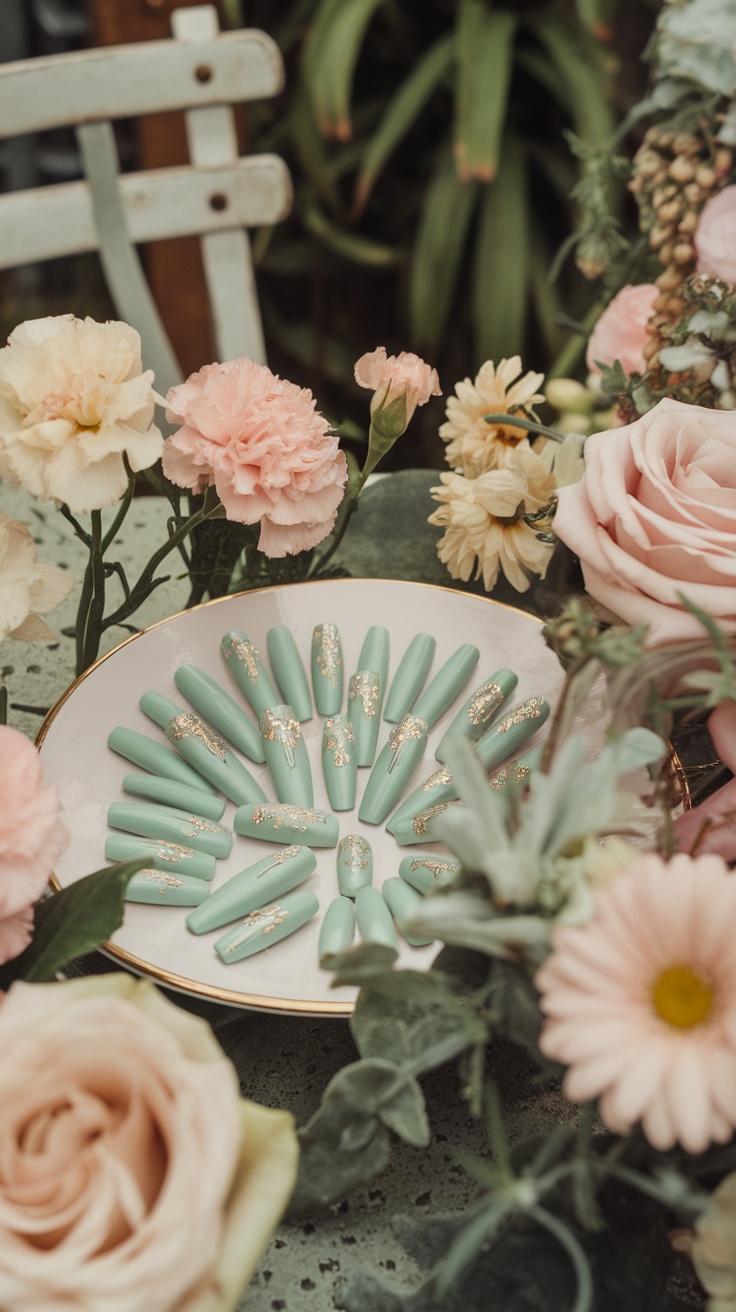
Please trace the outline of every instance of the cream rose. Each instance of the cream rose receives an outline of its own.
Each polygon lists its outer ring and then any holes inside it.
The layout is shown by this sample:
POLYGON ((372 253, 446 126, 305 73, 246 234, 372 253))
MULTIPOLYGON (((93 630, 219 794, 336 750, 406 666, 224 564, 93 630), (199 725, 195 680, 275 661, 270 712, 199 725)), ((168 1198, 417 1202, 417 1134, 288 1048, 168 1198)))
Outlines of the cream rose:
POLYGON ((168 1002, 151 984, 121 974, 57 984, 11 986, 0 1011, 0 1307, 18 1312, 194 1312, 232 1312, 293 1189, 298 1153, 292 1117, 240 1100, 236 1074, 205 1023, 168 1002))
POLYGON ((649 646, 702 635, 702 627, 680 600, 681 593, 713 617, 729 633, 736 632, 736 418, 732 415, 666 399, 632 424, 591 436, 585 444, 585 469, 581 482, 561 489, 554 524, 555 532, 580 558, 586 589, 599 603, 630 624, 649 624, 649 646))

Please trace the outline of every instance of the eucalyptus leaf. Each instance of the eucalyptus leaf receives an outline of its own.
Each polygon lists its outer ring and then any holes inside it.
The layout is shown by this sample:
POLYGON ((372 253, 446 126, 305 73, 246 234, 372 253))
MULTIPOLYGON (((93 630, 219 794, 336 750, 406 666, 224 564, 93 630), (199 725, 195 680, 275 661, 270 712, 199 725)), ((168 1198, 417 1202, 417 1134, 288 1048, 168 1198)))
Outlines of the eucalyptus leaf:
POLYGON ((381 1109, 380 1118, 384 1124, 406 1142, 415 1147, 426 1147, 430 1141, 430 1131, 423 1093, 417 1080, 413 1077, 407 1077, 393 1098, 381 1109))
MULTIPOLYGON (((461 1010, 457 993, 450 991, 444 981, 436 976, 415 974, 412 985, 420 978, 428 988, 400 996, 388 997, 369 988, 361 990, 349 1024, 362 1058, 382 1057, 400 1064, 417 1061, 430 1049, 450 1034, 456 1033, 460 1025, 461 1010)), ((395 972, 397 981, 407 975, 414 976, 415 972, 395 972)))
POLYGON ((360 986, 376 977, 380 977, 391 968, 398 955, 395 949, 383 944, 364 942, 342 954, 334 954, 332 958, 323 958, 325 966, 335 971, 332 987, 347 985, 360 986))

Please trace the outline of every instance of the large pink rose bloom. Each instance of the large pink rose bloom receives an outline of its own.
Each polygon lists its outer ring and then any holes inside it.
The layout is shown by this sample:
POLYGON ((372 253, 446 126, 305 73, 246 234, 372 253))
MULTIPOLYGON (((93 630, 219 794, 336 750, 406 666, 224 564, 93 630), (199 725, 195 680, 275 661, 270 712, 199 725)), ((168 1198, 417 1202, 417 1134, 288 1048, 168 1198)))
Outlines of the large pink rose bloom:
POLYGON ((244 358, 206 366, 167 394, 167 419, 184 425, 164 444, 163 471, 174 484, 201 492, 214 483, 229 520, 262 525, 258 548, 270 557, 280 557, 312 548, 332 530, 347 477, 347 462, 324 417, 316 411, 312 393, 278 377, 265 366, 244 358))
POLYGON ((728 283, 736 284, 736 184, 725 188, 707 201, 700 215, 694 238, 697 259, 696 270, 698 274, 719 278, 728 283))
POLYGON ((589 340, 586 355, 586 364, 590 374, 599 375, 601 371, 599 362, 611 366, 617 358, 627 374, 644 373, 646 368, 643 350, 648 338, 645 328, 647 322, 653 313, 653 303, 660 291, 654 284, 626 285, 614 298, 598 319, 589 340))
POLYGON ((33 907, 43 891, 56 861, 68 842, 68 835, 60 819, 60 805, 55 787, 43 787, 40 758, 34 746, 19 731, 0 725, 0 964, 18 956, 30 942, 33 926, 33 907))
POLYGON ((678 594, 683 594, 711 616, 729 633, 736 632, 736 416, 663 398, 656 407, 630 425, 588 437, 585 446, 585 468, 581 482, 561 488, 554 527, 557 534, 580 558, 586 588, 593 598, 628 623, 650 625, 647 641, 650 646, 703 635, 701 624, 683 606, 678 594))

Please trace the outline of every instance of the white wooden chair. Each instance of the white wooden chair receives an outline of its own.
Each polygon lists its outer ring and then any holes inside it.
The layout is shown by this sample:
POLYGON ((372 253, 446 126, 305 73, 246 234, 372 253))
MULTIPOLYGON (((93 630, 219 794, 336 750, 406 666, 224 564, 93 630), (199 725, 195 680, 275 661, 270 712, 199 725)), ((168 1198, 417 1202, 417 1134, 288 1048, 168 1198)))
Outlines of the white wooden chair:
POLYGON ((141 267, 135 244, 187 235, 200 235, 219 360, 245 355, 262 362, 266 356, 246 228, 280 221, 291 205, 291 182, 284 162, 270 153, 239 158, 232 103, 274 96, 284 84, 280 52, 267 34, 253 29, 220 33, 215 7, 206 5, 173 11, 173 39, 104 48, 0 64, 0 137, 7 138, 63 126, 76 129, 86 180, 0 195, 0 269, 98 249, 117 313, 141 332, 144 366, 155 370, 157 390, 164 393, 183 377, 141 267), (184 108, 191 163, 187 166, 119 174, 112 120, 184 108))

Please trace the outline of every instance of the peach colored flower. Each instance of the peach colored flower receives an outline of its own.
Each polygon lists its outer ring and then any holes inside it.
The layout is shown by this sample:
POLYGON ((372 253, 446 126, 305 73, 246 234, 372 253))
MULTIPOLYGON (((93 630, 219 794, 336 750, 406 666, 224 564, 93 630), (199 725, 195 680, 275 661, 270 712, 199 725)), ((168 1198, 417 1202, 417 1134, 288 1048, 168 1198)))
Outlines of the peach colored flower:
MULTIPOLYGON (((736 778, 733 778, 697 806, 679 816, 674 822, 674 833, 680 848, 689 853, 697 842, 697 854, 716 853, 729 862, 736 861, 736 778)), ((717 755, 736 776, 736 706, 735 702, 723 701, 714 709, 708 719, 708 727, 717 755)))
POLYGON ((724 188, 708 200, 700 214, 694 237, 694 243, 697 259, 696 270, 698 274, 721 279, 727 283, 736 284, 736 184, 724 188))
POLYGON ((232 1312, 293 1187, 298 1152, 292 1117, 240 1100, 236 1073, 204 1021, 179 1009, 149 983, 120 974, 46 985, 13 984, 0 1011, 0 1144, 0 1307, 21 1312, 232 1312))
POLYGON ((455 395, 448 398, 445 423, 439 428, 439 435, 446 443, 445 460, 455 470, 473 478, 502 464, 508 449, 527 439, 527 433, 521 428, 503 424, 488 425, 483 416, 492 413, 509 413, 513 411, 526 418, 537 419, 533 406, 544 401, 544 395, 536 391, 543 382, 544 375, 530 372, 522 376, 522 363, 520 355, 499 361, 498 367, 490 360, 483 364, 473 382, 467 377, 456 384, 455 395))
POLYGON ((371 417, 375 420, 378 413, 396 405, 403 398, 404 405, 401 409, 404 432, 417 406, 425 405, 431 396, 441 394, 437 372, 417 355, 403 351, 397 356, 388 356, 385 347, 379 347, 361 356, 354 366, 355 381, 361 386, 375 391, 371 403, 371 417))
POLYGON ((161 456, 163 437, 154 424, 153 372, 142 372, 140 336, 129 324, 113 321, 102 324, 68 315, 27 321, 14 330, 0 353, 0 474, 13 484, 21 484, 37 498, 65 502, 75 514, 117 503, 129 484, 123 456, 135 472, 150 466, 161 456))
POLYGON ((33 925, 33 906, 43 891, 56 861, 68 843, 68 835, 60 817, 60 807, 56 787, 43 787, 41 762, 36 749, 19 731, 0 725, 0 964, 17 956, 29 944, 33 925))
POLYGON ((587 590, 599 603, 630 624, 649 623, 649 646, 703 634, 697 619, 683 607, 677 593, 682 593, 716 619, 725 632, 736 633, 736 425, 732 414, 690 405, 666 398, 632 424, 588 437, 585 446, 585 470, 580 482, 561 489, 553 529, 580 559, 587 590))
POLYGON ((74 580, 68 573, 55 567, 41 564, 36 561, 36 546, 27 527, 0 512, 0 640, 6 636, 20 640, 54 640, 56 636, 41 617, 60 603, 67 596, 74 580))
POLYGON ((540 1037, 540 1050, 568 1067, 562 1088, 572 1101, 599 1099, 602 1119, 615 1131, 626 1134, 638 1120, 652 1145, 662 1152, 678 1142, 689 1152, 701 1152, 712 1142, 728 1142, 736 1127, 736 881, 720 857, 675 855, 667 864, 655 854, 646 854, 599 892, 594 918, 582 927, 559 929, 552 934, 553 951, 536 975, 541 1009, 547 1018, 540 1037))
POLYGON ((347 462, 325 418, 316 411, 312 393, 274 375, 267 367, 246 358, 207 365, 167 393, 167 419, 184 425, 164 443, 163 471, 174 484, 201 492, 214 484, 229 520, 250 524, 260 523, 259 549, 270 557, 280 557, 312 548, 332 530, 347 477, 347 462))
POLYGON ((601 374, 600 363, 611 366, 618 358, 626 374, 644 374, 646 367, 643 350, 648 338, 645 328, 647 322, 653 313, 653 302, 660 293, 655 284, 626 285, 619 291, 599 317, 589 339, 586 354, 586 363, 589 373, 596 376, 601 374))

